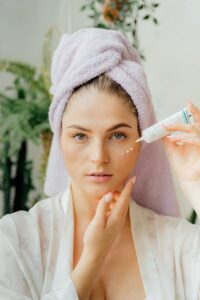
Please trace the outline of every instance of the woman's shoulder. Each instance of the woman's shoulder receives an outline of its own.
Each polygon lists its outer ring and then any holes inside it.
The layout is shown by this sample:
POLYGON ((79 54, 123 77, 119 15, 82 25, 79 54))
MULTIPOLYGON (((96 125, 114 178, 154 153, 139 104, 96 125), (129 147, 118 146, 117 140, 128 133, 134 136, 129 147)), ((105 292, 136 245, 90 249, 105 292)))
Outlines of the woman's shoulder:
POLYGON ((170 223, 178 223, 182 222, 186 223, 185 222, 189 225, 195 225, 186 220, 188 219, 181 216, 175 216, 165 215, 157 212, 150 208, 142 206, 141 204, 137 203, 134 200, 134 204, 137 206, 137 210, 139 210, 146 218, 159 221, 159 222, 170 223))
POLYGON ((157 232, 162 236, 164 237, 166 235, 176 236, 183 237, 189 234, 196 235, 196 234, 200 236, 200 224, 193 224, 190 222, 185 218, 181 216, 176 216, 178 217, 160 214, 156 212, 149 208, 144 207, 136 203, 137 207, 137 208, 140 212, 146 225, 146 229, 147 227, 150 232, 151 229, 157 232))
POLYGON ((40 234, 43 231, 49 230, 52 223, 56 222, 56 218, 61 220, 63 219, 58 217, 63 213, 62 200, 63 192, 55 196, 51 197, 44 198, 39 201, 31 208, 28 211, 22 210, 12 213, 4 215, 0 220, 0 234, 5 234, 10 240, 15 239, 20 236, 26 233, 29 234, 36 234, 36 232, 40 234))
POLYGON ((142 207, 137 205, 138 210, 140 211, 141 219, 144 225, 145 229, 147 233, 152 246, 155 252, 158 250, 160 251, 169 253, 171 251, 174 253, 180 252, 180 255, 183 255, 184 253, 188 253, 188 248, 190 253, 194 256, 199 256, 200 238, 200 224, 193 224, 186 219, 182 217, 177 217, 160 214, 148 208, 142 207))

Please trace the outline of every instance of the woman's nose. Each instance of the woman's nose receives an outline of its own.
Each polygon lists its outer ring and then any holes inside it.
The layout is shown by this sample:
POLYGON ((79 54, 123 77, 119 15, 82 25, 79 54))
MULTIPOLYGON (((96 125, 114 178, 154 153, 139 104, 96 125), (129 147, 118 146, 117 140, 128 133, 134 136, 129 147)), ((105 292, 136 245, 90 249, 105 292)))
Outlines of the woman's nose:
POLYGON ((99 164, 102 163, 106 163, 110 162, 110 157, 108 152, 105 147, 105 145, 101 144, 97 143, 99 144, 94 145, 92 149, 91 150, 90 156, 91 158, 91 162, 96 163, 96 164, 99 163, 99 164))

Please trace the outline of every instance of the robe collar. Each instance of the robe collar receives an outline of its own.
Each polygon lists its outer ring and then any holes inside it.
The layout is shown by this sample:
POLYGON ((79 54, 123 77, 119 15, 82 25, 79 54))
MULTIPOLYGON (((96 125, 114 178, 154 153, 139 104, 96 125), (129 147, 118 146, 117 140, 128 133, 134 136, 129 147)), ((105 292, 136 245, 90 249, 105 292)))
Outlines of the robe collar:
MULTIPOLYGON (((134 242, 137 257, 142 280, 146 295, 148 300, 158 299, 162 299, 162 291, 158 271, 156 267, 155 260, 151 246, 150 239, 148 232, 148 225, 145 219, 145 208, 136 203, 132 198, 130 198, 129 207, 129 213, 131 228, 132 237, 134 242)), ((53 284, 53 289, 62 282, 66 281, 67 277, 72 273, 73 269, 73 252, 74 228, 74 224, 73 203, 71 189, 71 184, 69 184, 67 188, 61 195, 61 203, 64 213, 65 217, 63 229, 59 248, 59 252, 53 284)))

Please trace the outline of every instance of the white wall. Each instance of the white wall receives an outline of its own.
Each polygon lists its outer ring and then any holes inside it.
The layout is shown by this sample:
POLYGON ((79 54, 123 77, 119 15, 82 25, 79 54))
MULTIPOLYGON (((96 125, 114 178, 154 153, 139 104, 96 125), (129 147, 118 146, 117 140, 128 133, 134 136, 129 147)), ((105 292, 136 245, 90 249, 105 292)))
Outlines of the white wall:
MULTIPOLYGON (((187 0, 167 0, 169 1, 160 0, 161 5, 156 14, 159 20, 159 26, 155 26, 149 22, 141 22, 139 31, 141 47, 144 49, 146 60, 143 64, 146 71, 158 120, 168 116, 184 107, 187 100, 191 100, 200 108, 199 72, 200 74, 200 20, 199 16, 200 6, 200 2, 196 0, 191 1, 187 0)), ((33 1, 27 0, 0 0, 0 59, 5 58, 25 61, 39 66, 41 59, 41 50, 43 37, 46 31, 53 25, 57 25, 61 32, 73 32, 83 27, 92 25, 87 18, 85 13, 79 11, 80 6, 86 1, 82 0, 45 0, 41 1, 37 0, 33 1)), ((174 179, 183 217, 188 215, 191 209, 189 202, 184 196, 175 178, 174 179)), ((40 150, 32 146, 30 155, 35 157, 36 163, 40 156, 40 150)), ((1 82, 0 85, 5 85, 7 80, 0 77, 1 82)), ((35 170, 35 177, 37 177, 37 170, 35 170)))
MULTIPOLYGON (((50 27, 56 26, 60 29, 63 25, 62 23, 64 10, 61 12, 62 0, 45 0, 41 1, 21 0, 0 0, 0 59, 6 59, 21 61, 31 64, 35 66, 40 66, 42 57, 42 47, 44 35, 50 27)), ((29 156, 30 158, 34 157, 35 163, 34 176, 36 180, 36 185, 39 186, 39 182, 37 180, 38 174, 38 170, 37 166, 41 155, 41 149, 38 149, 35 145, 29 144, 30 151, 29 156)), ((7 85, 11 77, 0 74, 0 86, 1 88, 7 85)), ((0 216, 2 211, 2 197, 0 194, 0 216)))

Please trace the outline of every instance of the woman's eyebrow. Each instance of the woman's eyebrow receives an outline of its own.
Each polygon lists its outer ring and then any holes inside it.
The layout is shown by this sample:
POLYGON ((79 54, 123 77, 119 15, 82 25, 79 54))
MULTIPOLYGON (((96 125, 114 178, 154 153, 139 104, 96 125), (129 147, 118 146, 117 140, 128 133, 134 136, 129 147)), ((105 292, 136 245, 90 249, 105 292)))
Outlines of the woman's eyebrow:
MULTIPOLYGON (((120 124, 116 124, 110 128, 105 131, 111 131, 115 129, 117 129, 121 127, 133 128, 128 124, 126 123, 118 123, 120 124)), ((78 129, 83 131, 92 132, 91 130, 78 125, 71 125, 65 128, 73 128, 78 129)))

